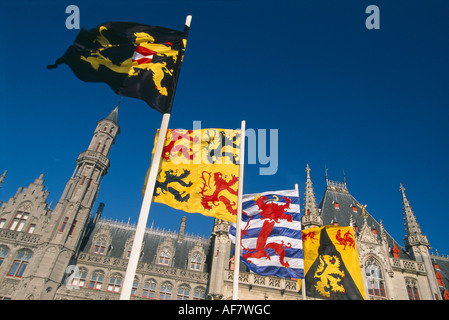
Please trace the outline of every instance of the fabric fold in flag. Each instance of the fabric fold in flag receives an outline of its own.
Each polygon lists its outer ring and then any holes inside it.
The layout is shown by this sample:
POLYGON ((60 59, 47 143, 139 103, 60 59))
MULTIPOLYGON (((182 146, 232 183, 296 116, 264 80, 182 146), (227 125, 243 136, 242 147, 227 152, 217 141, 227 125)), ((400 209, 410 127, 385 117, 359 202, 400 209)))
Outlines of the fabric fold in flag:
MULTIPOLYGON (((242 221, 241 225, 242 231, 241 244, 242 252, 241 261, 252 271, 261 275, 283 277, 298 279, 304 277, 303 253, 301 235, 301 218, 298 192, 294 190, 278 191, 244 195, 242 203, 242 221)), ((235 245, 236 227, 234 223, 230 228, 228 236, 235 245)))
POLYGON ((181 62, 186 43, 186 35, 182 32, 166 28, 146 25, 129 22, 108 22, 90 30, 81 29, 74 42, 61 58, 57 59, 55 64, 47 66, 48 70, 55 68, 60 64, 67 64, 80 80, 88 82, 103 82, 109 85, 115 93, 120 95, 144 100, 148 105, 162 113, 171 113, 171 102, 176 86, 178 73, 176 69, 181 62))

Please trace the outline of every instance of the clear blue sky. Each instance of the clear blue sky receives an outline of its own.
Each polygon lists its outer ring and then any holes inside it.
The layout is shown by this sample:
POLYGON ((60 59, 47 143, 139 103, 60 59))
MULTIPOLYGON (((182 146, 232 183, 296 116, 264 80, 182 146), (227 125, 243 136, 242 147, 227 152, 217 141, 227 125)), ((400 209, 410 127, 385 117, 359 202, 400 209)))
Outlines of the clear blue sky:
MULTIPOLYGON (((433 247, 449 255, 449 210, 447 205, 449 185, 449 4, 446 0, 418 1, 353 1, 242 0, 47 1, 3 1, 0 5, 0 67, 0 171, 8 170, 7 178, 0 191, 0 200, 7 201, 20 186, 28 186, 42 172, 54 207, 75 167, 77 155, 87 149, 97 121, 105 117, 116 105, 119 98, 107 85, 80 82, 64 64, 55 70, 47 70, 46 66, 62 55, 79 31, 65 29, 66 7, 72 4, 79 6, 81 27, 89 29, 107 21, 130 21, 182 30, 186 16, 192 14, 193 20, 170 123, 171 128, 192 128, 192 121, 202 120, 202 127, 239 128, 241 120, 246 120, 247 129, 279 129, 278 172, 271 176, 259 176, 260 164, 246 165, 244 193, 293 188, 297 182, 302 198, 304 193, 306 163, 311 167, 316 196, 319 203, 325 189, 325 165, 330 179, 341 181, 345 170, 349 191, 377 220, 382 219, 388 232, 401 244, 405 234, 399 185, 401 181, 421 228, 433 247), (380 10, 380 31, 365 28, 366 6, 376 4, 380 10)), ((124 98, 119 108, 120 133, 110 155, 111 167, 103 181, 97 201, 106 203, 103 216, 137 223, 142 198, 141 190, 150 159, 155 131, 160 125, 161 115, 138 99, 124 98)), ((162 228, 177 230, 182 216, 187 214, 187 232, 210 235, 212 218, 173 210, 161 204, 153 204, 148 223, 162 228)))

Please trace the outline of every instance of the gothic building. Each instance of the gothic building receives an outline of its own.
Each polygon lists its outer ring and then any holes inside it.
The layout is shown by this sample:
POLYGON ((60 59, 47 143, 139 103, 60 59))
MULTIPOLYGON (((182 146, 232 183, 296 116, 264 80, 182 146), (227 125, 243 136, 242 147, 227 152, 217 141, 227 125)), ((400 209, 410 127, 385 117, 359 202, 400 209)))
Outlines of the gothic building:
MULTIPOLYGON (((102 180, 109 167, 108 155, 120 130, 117 120, 118 111, 116 107, 108 116, 98 122, 89 147, 77 157, 75 169, 54 209, 49 207, 42 174, 26 188, 19 188, 13 197, 0 205, 0 299, 58 299, 83 300, 118 299, 124 277, 136 227, 132 224, 101 218, 105 205, 101 203, 93 215, 93 208, 102 180)), ((405 188, 400 185, 407 234, 403 246, 389 235, 381 221, 377 221, 349 192, 345 181, 340 183, 329 180, 326 175, 327 189, 317 206, 309 169, 307 165, 302 223, 304 228, 335 224, 343 226, 353 225, 367 299, 399 300, 404 299, 449 299, 449 258, 429 253, 429 244, 418 223, 405 193, 405 188)), ((231 243, 228 237, 229 223, 216 219, 209 238, 191 235, 186 232, 187 220, 184 216, 177 231, 162 230, 151 226, 146 231, 130 299, 228 299, 232 298, 233 262, 231 243)), ((239 299, 303 299, 296 280, 292 279, 260 276, 250 272, 241 264, 239 299)), ((0 187, 6 176, 6 171, 0 178, 0 187)))

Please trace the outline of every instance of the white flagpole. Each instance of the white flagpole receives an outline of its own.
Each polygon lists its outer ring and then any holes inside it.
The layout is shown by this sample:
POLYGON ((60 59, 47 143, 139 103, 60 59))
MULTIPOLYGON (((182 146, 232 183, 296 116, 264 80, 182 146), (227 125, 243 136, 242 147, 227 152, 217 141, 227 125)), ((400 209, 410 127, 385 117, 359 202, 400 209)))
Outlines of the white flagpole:
POLYGON ((120 297, 120 300, 129 300, 130 297, 142 246, 144 236, 153 195, 161 158, 170 117, 170 113, 165 113, 163 116, 155 149, 145 190, 137 226, 130 255, 126 272, 120 297))
POLYGON ((246 122, 243 120, 241 123, 241 131, 240 154, 239 174, 238 195, 238 202, 236 222, 236 227, 235 250, 234 266, 233 285, 233 300, 239 300, 239 272, 241 248, 240 244, 241 240, 241 229, 242 209, 243 187, 244 166, 245 152, 245 138, 246 122))
MULTIPOLYGON (((165 113, 163 116, 155 149, 145 190, 135 234, 127 268, 120 296, 120 300, 129 300, 131 295, 132 289, 141 250, 146 227, 154 192, 156 180, 158 172, 164 144, 170 117, 170 113, 165 113)), ((185 26, 185 34, 187 35, 190 25, 192 16, 188 15, 186 19, 185 26)), ((180 65, 178 68, 178 75, 179 71, 180 65)))
MULTIPOLYGON (((306 293, 306 289, 305 278, 304 278, 302 279, 301 280, 301 286, 302 298, 303 300, 307 300, 306 293)), ((300 199, 299 190, 298 184, 295 184, 295 189, 298 196, 298 199, 300 199)))

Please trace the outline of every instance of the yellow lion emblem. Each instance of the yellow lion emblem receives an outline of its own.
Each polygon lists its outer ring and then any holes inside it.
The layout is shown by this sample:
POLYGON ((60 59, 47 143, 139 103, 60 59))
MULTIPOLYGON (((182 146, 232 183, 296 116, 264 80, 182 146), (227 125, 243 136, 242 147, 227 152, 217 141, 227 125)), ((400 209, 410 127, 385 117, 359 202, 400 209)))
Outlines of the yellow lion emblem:
POLYGON ((345 272, 340 270, 341 260, 336 256, 322 255, 318 258, 320 259, 320 263, 314 275, 318 280, 315 286, 316 289, 322 297, 330 298, 330 291, 334 292, 345 293, 345 288, 339 283, 345 276, 345 272))
MULTIPOLYGON (((96 71, 101 64, 115 72, 122 73, 126 73, 130 76, 135 76, 139 74, 140 70, 151 70, 153 73, 153 80, 157 89, 161 95, 167 96, 168 92, 166 87, 163 87, 161 83, 166 74, 172 76, 173 70, 168 70, 166 62, 153 63, 149 58, 146 63, 140 63, 130 58, 124 61, 119 65, 115 64, 109 59, 102 54, 102 51, 113 46, 103 34, 103 32, 108 29, 102 25, 99 29, 100 34, 95 41, 97 41, 103 48, 91 53, 90 57, 81 57, 81 59, 91 64, 91 65, 96 71)), ((171 48, 170 44, 155 44, 152 36, 146 33, 140 32, 136 32, 135 35, 136 39, 134 44, 143 49, 153 53, 157 56, 174 58, 175 63, 178 57, 178 51, 171 48)))

